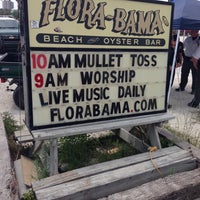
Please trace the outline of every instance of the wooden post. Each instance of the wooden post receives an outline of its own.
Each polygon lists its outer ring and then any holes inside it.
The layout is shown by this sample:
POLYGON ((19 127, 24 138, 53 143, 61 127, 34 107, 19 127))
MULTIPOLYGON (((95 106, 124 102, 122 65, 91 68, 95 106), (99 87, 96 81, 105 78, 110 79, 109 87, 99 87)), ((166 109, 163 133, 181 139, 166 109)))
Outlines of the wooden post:
POLYGON ((149 145, 148 145, 144 142, 139 139, 123 128, 122 127, 119 131, 119 135, 121 139, 122 138, 125 141, 127 142, 136 149, 141 152, 145 152, 148 151, 149 145))
POLYGON ((58 174, 58 152, 57 143, 57 139, 52 139, 50 143, 50 176, 57 174, 58 174))
POLYGON ((152 146, 155 146, 159 149, 161 149, 161 145, 158 132, 156 128, 156 124, 152 124, 148 125, 148 132, 150 141, 152 146))

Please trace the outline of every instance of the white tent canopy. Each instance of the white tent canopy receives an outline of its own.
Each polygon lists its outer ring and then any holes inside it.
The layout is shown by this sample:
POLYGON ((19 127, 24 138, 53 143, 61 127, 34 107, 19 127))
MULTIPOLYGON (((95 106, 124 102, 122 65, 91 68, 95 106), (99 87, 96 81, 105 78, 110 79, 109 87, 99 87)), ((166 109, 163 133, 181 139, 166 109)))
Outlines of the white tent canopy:
POLYGON ((199 30, 200 28, 200 0, 174 0, 175 6, 174 10, 173 27, 174 30, 191 30, 191 29, 195 30, 199 30))
MULTIPOLYGON (((173 30, 178 30, 177 34, 177 38, 175 50, 175 53, 172 66, 172 71, 170 80, 170 84, 171 86, 173 76, 176 58, 178 45, 180 34, 180 30, 200 30, 200 0, 174 0, 175 7, 174 8, 173 26, 173 30)), ((169 101, 170 92, 171 88, 169 86, 168 99, 168 103, 169 101)))

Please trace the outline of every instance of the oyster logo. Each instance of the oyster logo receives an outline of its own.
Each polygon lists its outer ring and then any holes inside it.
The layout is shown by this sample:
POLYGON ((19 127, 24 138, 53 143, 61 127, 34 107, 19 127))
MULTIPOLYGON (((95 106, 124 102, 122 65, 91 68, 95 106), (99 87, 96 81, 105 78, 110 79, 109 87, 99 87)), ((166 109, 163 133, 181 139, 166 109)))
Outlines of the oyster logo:
MULTIPOLYGON (((101 2, 96 5, 94 0, 44 0, 42 4, 41 16, 39 24, 40 27, 48 26, 50 23, 49 17, 53 15, 53 21, 64 21, 66 20, 71 21, 75 21, 79 24, 82 23, 86 29, 90 29, 94 28, 102 30, 106 29, 106 22, 112 22, 112 27, 111 31, 115 33, 120 33, 124 35, 139 35, 137 36, 145 35, 149 36, 163 34, 164 30, 160 14, 160 10, 151 10, 146 12, 141 10, 137 10, 133 9, 128 11, 123 8, 114 8, 112 13, 105 13, 106 9, 106 5, 110 2, 101 2)), ((165 16, 165 25, 167 24, 165 16)))

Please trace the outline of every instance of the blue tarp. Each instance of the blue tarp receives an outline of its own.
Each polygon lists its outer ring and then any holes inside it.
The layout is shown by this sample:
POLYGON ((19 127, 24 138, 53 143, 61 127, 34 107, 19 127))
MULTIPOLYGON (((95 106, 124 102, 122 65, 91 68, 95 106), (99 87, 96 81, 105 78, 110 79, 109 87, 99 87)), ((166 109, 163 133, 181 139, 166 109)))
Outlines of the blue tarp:
POLYGON ((174 10, 173 29, 176 30, 200 30, 200 0, 174 0, 175 5, 174 10))

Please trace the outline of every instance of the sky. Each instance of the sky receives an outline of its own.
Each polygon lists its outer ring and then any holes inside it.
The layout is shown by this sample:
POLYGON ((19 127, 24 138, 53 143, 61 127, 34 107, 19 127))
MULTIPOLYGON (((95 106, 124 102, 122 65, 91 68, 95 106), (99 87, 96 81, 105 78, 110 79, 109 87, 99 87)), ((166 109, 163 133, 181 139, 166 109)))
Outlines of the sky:
POLYGON ((16 0, 11 0, 14 4, 14 9, 17 9, 18 5, 16 0))
MULTIPOLYGON (((11 0, 14 4, 14 9, 17 9, 18 5, 16 0, 11 0)), ((2 8, 2 0, 0 0, 0 8, 2 8)))

